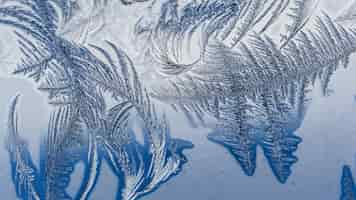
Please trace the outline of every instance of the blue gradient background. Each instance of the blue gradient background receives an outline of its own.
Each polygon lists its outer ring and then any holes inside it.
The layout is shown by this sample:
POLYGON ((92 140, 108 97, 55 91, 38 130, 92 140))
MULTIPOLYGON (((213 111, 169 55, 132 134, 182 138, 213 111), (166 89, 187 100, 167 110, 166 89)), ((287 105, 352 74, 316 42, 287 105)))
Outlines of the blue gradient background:
MULTIPOLYGON (((261 150, 258 148, 256 173, 252 178, 245 175, 236 161, 224 148, 209 141, 206 137, 209 132, 209 129, 191 128, 184 117, 176 113, 169 112, 168 117, 171 123, 173 136, 191 141, 195 145, 193 149, 186 151, 189 161, 184 167, 180 174, 161 186, 158 190, 142 198, 146 200, 180 200, 184 199, 201 200, 228 200, 232 199, 255 200, 265 199, 274 200, 289 200, 312 199, 334 200, 340 197, 340 181, 342 165, 349 164, 356 175, 356 102, 354 97, 356 93, 356 55, 353 55, 348 69, 339 69, 332 77, 330 88, 335 91, 328 97, 322 97, 318 83, 310 94, 312 100, 301 128, 295 133, 303 139, 296 153, 299 160, 292 168, 293 172, 286 184, 280 184, 273 175, 261 150)), ((40 136, 46 129, 49 113, 46 103, 46 98, 37 91, 31 82, 24 79, 10 78, 3 76, 0 80, 0 123, 0 145, 4 144, 4 133, 8 106, 12 97, 19 93, 23 95, 19 109, 21 118, 20 131, 23 137, 29 141, 30 148, 35 164, 38 160, 40 136)), ((13 185, 10 176, 10 167, 7 153, 5 148, 0 148, 0 200, 11 200, 16 199, 13 185)), ((105 199, 114 199, 117 186, 116 178, 104 163, 99 183, 91 199, 96 200, 105 199)), ((326 10, 334 17, 350 1, 346 0, 321 0, 321 9, 326 10)), ((82 166, 78 165, 72 179, 70 191, 74 192, 81 177, 82 166)), ((3 44, 5 36, 1 41, 3 44)))

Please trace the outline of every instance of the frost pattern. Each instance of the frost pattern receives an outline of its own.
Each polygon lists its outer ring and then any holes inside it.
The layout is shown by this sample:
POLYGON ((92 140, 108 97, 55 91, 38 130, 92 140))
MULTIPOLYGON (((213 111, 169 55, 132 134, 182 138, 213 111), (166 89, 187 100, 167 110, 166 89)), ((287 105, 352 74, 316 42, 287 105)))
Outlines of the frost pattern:
MULTIPOLYGON (((347 68, 349 55, 356 50, 356 31, 340 25, 325 13, 315 15, 316 0, 219 0, 191 1, 183 5, 176 0, 148 1, 147 14, 138 19, 133 34, 139 40, 138 44, 144 56, 143 62, 132 59, 126 51, 114 42, 105 40, 105 45, 87 44, 87 39, 102 31, 106 23, 104 10, 115 2, 107 0, 90 0, 91 8, 84 17, 79 14, 85 9, 80 1, 66 0, 3 0, 0 5, 0 24, 12 27, 22 56, 13 74, 23 74, 38 83, 38 89, 46 93, 53 109, 45 141, 42 145, 41 162, 38 170, 32 161, 26 143, 18 134, 16 108, 18 97, 14 99, 10 108, 7 147, 10 157, 13 180, 19 199, 89 199, 96 185, 103 161, 107 162, 118 179, 117 199, 136 199, 151 192, 180 172, 187 159, 182 150, 194 147, 189 141, 171 138, 169 121, 157 105, 158 101, 171 105, 173 109, 184 114, 193 126, 206 126, 206 116, 212 116, 217 122, 214 133, 209 135, 209 139, 226 147, 231 152, 247 175, 253 176, 256 166, 256 147, 261 146, 272 171, 279 182, 285 183, 292 172, 292 166, 298 161, 294 154, 302 140, 295 133, 302 123, 306 110, 308 88, 319 78, 323 95, 333 95, 329 85, 332 75, 341 62, 347 68), (79 162, 85 162, 85 173, 79 190, 73 198, 66 192, 74 166, 79 162), (277 42, 268 30, 285 15, 291 16, 285 31, 280 31, 281 36, 277 42), (143 63, 158 81, 147 81, 145 74, 141 74, 136 67, 143 63), (134 124, 138 125, 144 135, 144 145, 138 143, 134 124), (198 55, 193 55, 192 48, 199 48, 198 55), (79 32, 79 39, 70 34, 79 32), (98 28, 92 29, 92 24, 98 28)), ((125 6, 142 3, 147 0, 120 0, 121 4, 125 6)))
POLYGON ((20 198, 27 200, 40 200, 40 196, 37 192, 37 185, 36 181, 37 171, 32 161, 29 156, 29 151, 26 143, 19 135, 17 127, 18 119, 16 108, 18 97, 15 97, 11 105, 8 119, 8 135, 6 145, 7 150, 9 154, 10 159, 12 179, 15 185, 16 194, 20 198))
POLYGON ((77 124, 70 121, 71 110, 67 107, 62 107, 53 111, 48 127, 48 133, 44 141, 41 146, 40 163, 38 169, 33 163, 25 142, 18 132, 18 124, 17 107, 18 97, 15 97, 10 107, 8 125, 8 132, 7 147, 10 157, 10 162, 12 167, 13 181, 16 187, 17 195, 19 199, 51 199, 55 200, 68 199, 90 199, 90 196, 97 182, 101 169, 101 165, 103 161, 107 162, 117 177, 119 182, 119 187, 117 190, 117 199, 136 199, 149 193, 156 189, 162 184, 180 172, 183 164, 188 162, 182 151, 185 149, 194 147, 190 142, 179 139, 171 138, 168 125, 164 123, 163 127, 156 127, 156 130, 160 130, 160 134, 151 139, 149 132, 145 132, 145 144, 142 145, 137 142, 133 130, 126 126, 128 137, 123 137, 119 135, 107 136, 108 138, 95 136, 92 130, 83 123, 74 122, 77 124), (84 176, 80 185, 80 189, 73 198, 65 191, 69 185, 71 175, 74 171, 75 166, 80 162, 85 164, 84 176))
POLYGON ((307 110, 308 104, 311 100, 308 96, 309 91, 313 88, 316 81, 320 82, 322 92, 328 91, 328 95, 333 90, 329 88, 331 77, 336 69, 341 66, 342 62, 336 62, 332 66, 312 72, 308 75, 297 77, 287 82, 282 82, 278 85, 268 85, 262 86, 255 91, 243 90, 239 92, 233 91, 235 95, 227 99, 217 107, 213 113, 218 116, 218 123, 213 133, 208 136, 209 140, 222 145, 229 150, 239 163, 246 175, 251 176, 254 174, 256 166, 256 152, 257 146, 261 146, 265 156, 275 176, 280 183, 285 183, 292 172, 291 167, 299 160, 294 154, 302 140, 295 132, 300 128, 307 110))
POLYGON ((158 83, 151 84, 152 96, 160 100, 170 104, 182 112, 196 115, 198 119, 202 119, 205 114, 218 115, 217 111, 220 104, 224 104, 224 101, 234 95, 233 89, 243 94, 244 90, 252 93, 259 90, 264 90, 263 85, 267 85, 271 88, 275 87, 294 79, 312 73, 326 69, 331 70, 323 78, 323 86, 325 95, 328 95, 327 87, 332 70, 336 63, 342 62, 346 62, 350 54, 355 51, 355 35, 353 30, 349 30, 332 22, 331 18, 326 15, 323 17, 317 17, 314 31, 308 30, 300 31, 283 49, 279 49, 277 44, 270 37, 252 34, 247 42, 241 42, 238 50, 231 50, 218 41, 211 42, 207 47, 204 61, 194 66, 191 70, 176 76, 170 76, 162 80, 158 83))
POLYGON ((349 166, 344 166, 342 171, 341 184, 341 193, 340 200, 352 200, 356 199, 356 193, 354 181, 351 170, 349 166))
POLYGON ((209 139, 226 147, 234 156, 241 166, 246 175, 251 176, 254 174, 256 166, 256 151, 259 144, 262 148, 265 156, 274 174, 279 182, 285 183, 292 172, 291 169, 292 165, 297 162, 297 158, 294 153, 302 139, 295 134, 296 130, 301 126, 306 111, 308 99, 307 98, 307 85, 309 80, 305 78, 301 78, 300 80, 289 83, 290 84, 280 86, 280 89, 271 90, 266 88, 260 93, 253 94, 253 97, 243 96, 239 96, 233 99, 223 106, 221 116, 221 123, 213 133, 209 135, 209 139))

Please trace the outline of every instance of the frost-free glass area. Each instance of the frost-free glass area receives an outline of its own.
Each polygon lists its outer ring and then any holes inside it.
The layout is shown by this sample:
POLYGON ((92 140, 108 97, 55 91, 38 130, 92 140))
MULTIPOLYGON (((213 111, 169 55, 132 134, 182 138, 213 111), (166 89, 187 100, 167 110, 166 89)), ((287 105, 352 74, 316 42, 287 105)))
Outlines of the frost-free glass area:
POLYGON ((230 0, 180 1, 172 0, 152 1, 124 0, 120 1, 96 0, 84 1, 48 0, 0 1, 0 62, 1 66, 0 89, 0 144, 0 193, 3 200, 25 199, 54 200, 83 199, 94 200, 177 199, 208 200, 253 199, 293 199, 356 200, 354 180, 356 172, 356 87, 356 55, 356 32, 354 28, 355 2, 347 1, 315 0, 230 0))

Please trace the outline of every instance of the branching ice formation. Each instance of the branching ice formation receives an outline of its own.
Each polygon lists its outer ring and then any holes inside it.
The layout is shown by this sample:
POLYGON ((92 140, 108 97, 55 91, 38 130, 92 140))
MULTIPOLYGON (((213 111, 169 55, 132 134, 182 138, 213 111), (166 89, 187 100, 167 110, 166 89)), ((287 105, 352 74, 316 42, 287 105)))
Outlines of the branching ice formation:
POLYGON ((209 139, 226 147, 234 156, 240 164, 246 175, 251 176, 254 174, 256 166, 256 150, 258 145, 261 146, 273 172, 279 182, 285 183, 291 174, 291 167, 298 160, 293 154, 297 149, 298 144, 301 142, 301 138, 294 133, 300 126, 305 114, 307 101, 306 97, 308 80, 304 78, 296 82, 292 82, 278 89, 270 89, 266 88, 259 93, 254 94, 253 97, 245 95, 239 95, 239 97, 230 99, 228 103, 224 105, 222 110, 220 124, 213 133, 209 135, 209 139))
MULTIPOLYGON (((193 147, 190 143, 169 138, 169 126, 167 120, 161 120, 147 93, 140 83, 137 73, 130 58, 119 48, 112 43, 107 42, 116 56, 116 62, 107 51, 97 46, 91 46, 104 58, 105 62, 99 59, 87 49, 64 39, 56 34, 58 17, 50 1, 19 1, 0 9, 1 23, 12 26, 16 29, 15 35, 19 38, 20 49, 24 56, 15 73, 28 75, 40 84, 39 89, 48 93, 50 103, 59 109, 51 118, 45 152, 48 157, 44 160, 42 172, 44 177, 36 180, 42 184, 35 194, 42 195, 39 199, 73 199, 64 191, 69 182, 69 176, 73 171, 74 164, 80 160, 75 152, 68 153, 77 137, 89 132, 84 148, 88 156, 84 160, 86 164, 86 171, 81 188, 75 199, 88 199, 95 186, 99 172, 103 155, 99 153, 98 145, 104 145, 103 151, 110 155, 115 155, 115 160, 107 159, 108 163, 119 162, 114 169, 120 179, 123 171, 124 184, 118 192, 118 199, 135 199, 150 192, 179 172, 186 159, 182 152, 184 149, 193 147), (133 136, 130 132, 129 116, 135 114, 141 119, 145 133, 147 149, 143 154, 139 149, 143 149, 135 144, 133 148, 138 148, 137 152, 131 152, 132 147, 126 149, 125 145, 132 143, 133 136), (109 92, 117 104, 107 111, 107 103, 103 96, 109 92), (130 158, 148 156, 137 166, 130 162, 130 158), (145 174, 135 174, 136 167, 141 167, 145 174), (132 184, 134 179, 138 180, 136 188, 132 184), (73 155, 68 161, 64 155, 73 155), (151 163, 147 167, 146 163, 151 163)), ((27 183, 31 183, 34 175, 27 183)))
MULTIPOLYGON (((136 60, 131 59, 129 54, 113 42, 106 41, 106 46, 83 44, 90 33, 101 31, 104 20, 93 20, 103 16, 103 10, 113 1, 105 0, 93 0, 89 16, 76 20, 77 15, 82 8, 80 2, 69 0, 5 0, 0 3, 0 24, 12 27, 22 54, 21 61, 14 73, 26 75, 37 82, 40 90, 46 92, 50 103, 55 109, 50 120, 47 139, 43 145, 42 165, 38 170, 32 162, 25 143, 17 131, 16 97, 10 109, 7 149, 10 155, 14 181, 18 197, 24 199, 88 199, 95 187, 103 161, 107 161, 119 180, 117 199, 136 199, 151 192, 180 171, 186 160, 182 150, 193 147, 191 143, 177 139, 172 139, 168 121, 155 104, 157 100, 170 105, 177 111, 182 111, 193 125, 205 125, 205 118, 207 114, 215 118, 217 125, 209 139, 226 146, 236 158, 247 175, 253 175, 256 167, 256 147, 261 146, 272 170, 279 182, 285 183, 292 172, 291 167, 298 159, 293 155, 302 139, 293 134, 299 127, 306 111, 306 95, 308 88, 319 76, 324 96, 332 94, 329 85, 332 75, 341 62, 347 67, 349 55, 356 50, 356 31, 338 25, 325 12, 318 17, 313 15, 315 0, 216 0, 192 1, 183 6, 176 0, 152 1, 148 10, 159 4, 159 11, 150 24, 143 24, 144 16, 136 23, 134 36, 147 42, 140 44, 145 57, 144 64, 160 80, 148 82, 136 68, 136 60), (74 165, 80 161, 85 163, 85 177, 76 196, 72 198, 66 191, 74 165), (292 19, 280 38, 274 38, 268 31, 284 15, 290 15, 292 19), (63 36, 77 28, 77 22, 87 24, 99 22, 97 30, 91 30, 86 24, 80 42, 63 36), (145 145, 138 144, 133 126, 137 122, 143 133, 145 145), (191 51, 194 43, 198 43, 199 52, 195 57, 191 51), (313 20, 315 25, 306 27, 313 20), (74 155, 68 159, 67 154, 74 155)), ((145 1, 139 0, 120 0, 124 6, 145 1)))
POLYGON ((96 137, 92 129, 77 121, 70 121, 71 111, 69 107, 60 107, 53 112, 48 127, 48 134, 41 147, 40 166, 38 170, 32 161, 32 157, 27 148, 26 143, 21 137, 18 131, 17 105, 18 97, 16 97, 10 107, 8 125, 7 149, 9 153, 13 177, 13 183, 15 184, 18 198, 27 200, 34 199, 64 200, 71 199, 89 199, 100 173, 102 160, 105 159, 111 167, 118 178, 119 187, 116 199, 134 200, 151 192, 156 189, 162 184, 181 171, 182 166, 187 160, 183 153, 184 149, 194 147, 191 143, 183 140, 170 138, 168 125, 164 124, 155 130, 162 131, 153 138, 149 133, 145 133, 145 147, 138 143, 132 130, 129 126, 117 126, 119 119, 117 113, 113 119, 109 112, 106 122, 115 126, 113 132, 109 131, 100 137, 96 137), (85 166, 84 174, 79 190, 73 198, 65 191, 69 185, 74 168, 79 162, 83 162, 85 166))
MULTIPOLYGON (((219 105, 219 101, 224 101, 224 99, 232 96, 229 86, 235 84, 240 92, 248 92, 252 93, 264 88, 262 86, 267 85, 271 88, 278 87, 282 84, 308 74, 323 71, 331 66, 334 66, 342 60, 347 60, 347 58, 355 49, 355 34, 353 30, 348 30, 336 24, 327 15, 316 20, 316 30, 312 31, 310 30, 302 31, 297 35, 281 50, 277 46, 269 36, 251 35, 249 42, 241 42, 238 50, 234 51, 231 50, 221 43, 217 41, 208 45, 203 63, 198 64, 191 70, 178 76, 172 76, 167 79, 163 79, 158 83, 151 86, 153 96, 165 102, 172 104, 176 107, 184 107, 193 113, 200 114, 216 110, 215 106, 219 105)), ((323 87, 327 89, 330 73, 325 75, 323 87)))
POLYGON ((16 108, 18 97, 15 97, 11 105, 8 119, 8 135, 6 143, 6 147, 10 158, 12 179, 15 184, 16 195, 22 199, 31 200, 40 200, 40 196, 37 192, 37 184, 38 184, 36 180, 37 172, 32 161, 29 156, 29 151, 26 142, 19 136, 17 124, 18 122, 18 118, 16 108))

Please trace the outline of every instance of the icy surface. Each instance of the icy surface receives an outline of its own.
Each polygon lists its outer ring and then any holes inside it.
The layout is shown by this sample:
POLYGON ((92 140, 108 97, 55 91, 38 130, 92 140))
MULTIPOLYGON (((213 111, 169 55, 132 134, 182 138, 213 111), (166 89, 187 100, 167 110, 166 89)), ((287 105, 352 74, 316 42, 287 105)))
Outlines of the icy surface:
POLYGON ((0 142, 3 146, 0 156, 0 192, 4 200, 21 199, 27 200, 112 199, 132 200, 139 199, 297 199, 332 199, 355 200, 356 188, 354 182, 356 166, 355 148, 356 138, 355 72, 356 30, 352 22, 354 3, 346 4, 346 0, 336 2, 329 0, 183 0, 1 0, 0 5, 0 104, 0 120, 4 122, 0 132, 0 142))

